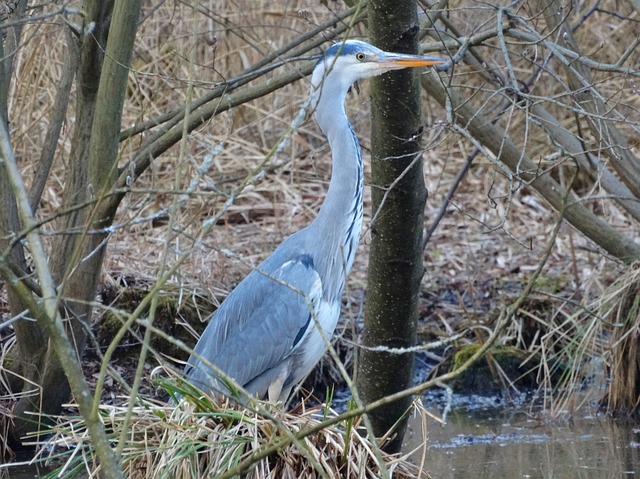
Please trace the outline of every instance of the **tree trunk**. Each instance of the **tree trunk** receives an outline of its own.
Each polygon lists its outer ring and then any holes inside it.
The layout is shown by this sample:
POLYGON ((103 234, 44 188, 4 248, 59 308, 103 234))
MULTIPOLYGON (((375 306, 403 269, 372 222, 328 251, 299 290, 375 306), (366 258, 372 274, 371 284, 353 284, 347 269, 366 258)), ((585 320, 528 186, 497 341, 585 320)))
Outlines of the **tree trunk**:
MULTIPOLYGON (((62 211, 73 211, 61 217, 55 226, 59 233, 54 240, 50 257, 50 270, 56 285, 60 285, 58 300, 63 306, 68 319, 66 323, 67 333, 80 356, 84 348, 94 300, 97 293, 103 260, 106 251, 107 233, 105 228, 112 224, 117 204, 103 207, 104 197, 117 178, 117 157, 122 108, 126 91, 129 63, 137 26, 140 2, 123 2, 86 0, 83 10, 86 14, 86 25, 93 23, 91 34, 82 38, 77 76, 77 110, 71 153, 66 172, 62 211), (112 14, 121 20, 111 24, 112 14)), ((15 406, 15 436, 21 436, 40 427, 28 413, 35 412, 51 415, 59 413, 62 404, 69 399, 70 389, 68 378, 50 342, 43 345, 29 345, 29 356, 40 359, 34 369, 40 372, 40 391, 38 395, 23 398, 15 406)))
MULTIPOLYGON (((38 383, 40 377, 38 373, 37 364, 42 358, 30 353, 35 349, 42 351, 46 344, 46 337, 41 327, 34 321, 21 320, 14 323, 13 327, 16 337, 16 345, 11 352, 10 371, 4 375, 2 383, 7 389, 6 394, 23 392, 29 394, 22 389, 31 382, 38 383)), ((27 267, 23 246, 16 236, 21 229, 16 202, 4 163, 0 157, 0 252, 8 252, 7 259, 16 271, 27 272, 27 267)), ((15 26, 1 32, 0 39, 0 120, 8 127, 8 114, 7 107, 14 57, 13 53, 5 55, 5 52, 15 52, 20 38, 21 27, 15 26)), ((26 305, 10 287, 6 289, 11 317, 16 317, 27 309, 26 305)), ((26 7, 26 2, 22 0, 4 20, 20 18, 26 7)), ((16 447, 19 443, 18 437, 11 434, 7 437, 11 447, 16 447)), ((2 424, 3 431, 8 428, 8 424, 2 424)))
MULTIPOLYGON (((412 384, 414 357, 412 353, 381 352, 368 349, 381 346, 391 348, 407 348, 414 345, 418 310, 419 285, 424 272, 422 258, 423 214, 427 193, 424 184, 420 140, 423 127, 421 121, 419 72, 409 69, 383 75, 372 80, 372 193, 374 222, 371 229, 372 235, 364 329, 362 341, 364 346, 359 353, 357 380, 358 393, 366 404, 407 388, 412 384)), ((418 53, 418 26, 416 1, 374 0, 369 3, 369 33, 372 43, 385 50, 406 53, 418 53)), ((394 438, 383 447, 390 452, 399 451, 406 426, 406 417, 412 398, 408 397, 377 409, 369 415, 375 433, 379 438, 393 428, 394 438)))

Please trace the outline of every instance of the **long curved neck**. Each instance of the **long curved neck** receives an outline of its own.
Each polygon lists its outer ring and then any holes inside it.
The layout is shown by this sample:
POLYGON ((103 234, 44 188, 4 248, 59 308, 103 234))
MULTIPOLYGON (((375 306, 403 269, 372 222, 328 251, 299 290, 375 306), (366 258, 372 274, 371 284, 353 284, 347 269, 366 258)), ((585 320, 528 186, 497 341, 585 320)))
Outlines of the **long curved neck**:
POLYGON ((344 281, 352 266, 359 239, 362 222, 363 204, 363 163, 358 141, 346 115, 344 107, 345 94, 332 97, 325 95, 320 99, 316 109, 316 120, 328 139, 332 152, 332 174, 326 198, 318 214, 311 227, 316 238, 316 248, 320 250, 317 259, 319 266, 325 269, 326 278, 340 278, 333 284, 326 285, 325 293, 338 300, 344 286, 344 281))

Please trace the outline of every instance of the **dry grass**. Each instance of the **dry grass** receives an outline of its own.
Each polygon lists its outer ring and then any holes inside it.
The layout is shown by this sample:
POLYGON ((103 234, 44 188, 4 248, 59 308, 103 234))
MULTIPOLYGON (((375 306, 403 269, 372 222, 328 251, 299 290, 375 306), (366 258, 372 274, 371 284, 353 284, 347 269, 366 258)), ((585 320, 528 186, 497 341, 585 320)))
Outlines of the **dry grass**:
MULTIPOLYGON (((338 416, 328 407, 305 408, 304 403, 288 414, 280 408, 258 403, 259 412, 203 396, 193 396, 191 391, 182 389, 183 398, 175 408, 148 403, 135 408, 129 416, 126 407, 102 406, 101 416, 114 442, 124 438, 126 444, 122 450, 122 466, 126 476, 133 479, 154 478, 189 479, 197 477, 219 477, 224 474, 249 478, 369 478, 380 478, 381 466, 396 479, 417 477, 418 469, 407 461, 407 456, 391 456, 380 452, 377 446, 362 435, 360 420, 345 420, 310 434, 304 432, 338 416), (235 468, 247 461, 249 465, 241 471, 235 468)), ((83 420, 66 416, 55 426, 55 433, 44 442, 41 449, 53 453, 49 463, 58 464, 50 476, 70 478, 84 472, 92 477, 101 477, 83 420)))
MULTIPOLYGON (((225 200, 215 190, 229 191, 257 166, 285 133, 307 95, 308 83, 303 81, 218 116, 186 138, 188 156, 181 158, 176 147, 157 159, 122 205, 116 224, 123 226, 112 236, 105 270, 152 278, 159 265, 162 246, 169 242, 184 251, 204 220, 217 212, 225 200), (215 152, 211 168, 199 178, 198 189, 174 216, 174 232, 168 231, 166 221, 132 223, 170 207, 176 192, 187 188, 205 154, 215 152)), ((185 2, 147 3, 135 52, 130 93, 126 106, 124 125, 130 125, 185 103, 188 83, 194 81, 196 97, 291 39, 296 34, 333 16, 331 9, 305 0, 272 7, 250 2, 198 2, 199 13, 185 2)), ((311 119, 290 137, 287 145, 271 162, 279 168, 248 188, 228 210, 212 234, 190 250, 190 258, 180 272, 182 281, 221 297, 286 236, 311 221, 321 202, 330 176, 329 153, 325 141, 311 119), (222 250, 234 252, 230 258, 222 250)), ((425 290, 437 289, 439 283, 464 283, 470 287, 486 279, 499 278, 520 281, 533 268, 554 220, 552 211, 529 189, 512 184, 493 167, 490 159, 479 158, 460 186, 424 255, 426 263, 425 290)), ((63 26, 53 23, 27 27, 27 48, 45 48, 40 54, 19 56, 16 87, 11 99, 13 116, 22 120, 12 130, 16 152, 22 160, 25 176, 29 178, 46 128, 55 82, 60 75, 63 26)), ((445 112, 433 104, 425 104, 425 179, 430 193, 426 213, 427 219, 435 217, 450 183, 473 147, 449 128, 445 112)), ((596 280, 609 265, 587 241, 566 229, 549 266, 549 276, 566 276, 568 285, 596 295, 601 289, 596 280)), ((533 131, 524 136, 527 119, 522 110, 516 109, 501 121, 513 138, 525 145, 531 157, 541 157, 551 151, 544 134, 533 131)), ((606 50, 619 51, 630 30, 621 26, 612 34, 593 21, 580 39, 586 51, 607 40, 606 50)), ((451 5, 457 23, 468 33, 477 31, 493 13, 475 4, 451 5)), ((348 113, 367 153, 368 104, 366 90, 349 101, 348 113)), ((625 80, 612 75, 598 84, 617 98, 617 107, 633 111, 638 108, 638 98, 625 88, 625 80)), ((60 206, 64 161, 58 162, 39 214, 47 218, 60 206)), ((634 234, 624 214, 610 201, 597 201, 603 217, 634 234)), ((368 238, 366 231, 351 281, 353 289, 364 288, 368 238)), ((477 88, 468 67, 460 66, 452 82, 477 88)), ((67 156, 73 118, 72 104, 61 144, 60 160, 67 156)), ((122 165, 145 139, 144 134, 123 143, 122 165)), ((540 95, 550 93, 558 86, 537 82, 540 95)), ((488 58, 498 62, 500 52, 488 53, 488 58)), ((530 71, 523 66, 517 70, 525 75, 530 71)), ((485 113, 496 106, 487 103, 485 113)), ((605 54, 597 49, 595 59, 605 54)))
POLYGON ((569 307, 566 303, 548 311, 546 315, 537 315, 528 311, 529 318, 539 323, 545 332, 536 344, 531 345, 532 357, 537 353, 541 354, 544 371, 542 383, 547 389, 546 405, 545 412, 551 417, 571 415, 585 406, 599 405, 601 410, 613 416, 637 416, 640 399, 640 374, 638 300, 640 270, 636 262, 625 270, 599 297, 595 298, 583 307, 569 307), (559 375, 559 380, 552 384, 550 377, 559 375))
MULTIPOLYGON (((123 202, 116 219, 117 228, 110 239, 105 275, 123 275, 153 281, 159 269, 189 255, 173 281, 186 292, 195 291, 220 300, 285 237, 310 222, 322 201, 330 175, 330 154, 324 139, 311 119, 289 135, 288 128, 307 96, 308 81, 302 81, 217 116, 183 139, 184 155, 175 147, 157 159, 123 202), (228 194, 285 138, 287 144, 269 160, 269 172, 245 189, 240 197, 227 209, 210 235, 195 242, 204 221, 220 212, 228 194), (198 185, 177 210, 152 220, 144 220, 170 208, 178 193, 185 191, 193 180, 198 185), (210 167, 203 174, 197 171, 207 153, 213 156, 210 167)), ((530 187, 504 177, 491 155, 479 156, 456 192, 424 253, 427 274, 423 280, 425 325, 432 334, 445 337, 475 325, 491 326, 498 308, 510 301, 535 268, 557 217, 530 187)), ((129 126, 185 104, 192 83, 194 96, 201 95, 313 26, 333 17, 337 4, 303 0, 273 3, 248 1, 208 0, 196 2, 147 2, 133 60, 124 124, 129 126)), ((564 226, 544 273, 553 280, 554 289, 541 284, 539 294, 513 325, 504 341, 545 353, 544 358, 555 358, 579 333, 589 354, 597 354, 603 349, 601 332, 584 330, 581 323, 588 306, 619 274, 621 267, 569 226, 564 226)), ((63 59, 64 24, 53 21, 25 26, 25 44, 18 57, 10 107, 13 144, 26 179, 33 177, 63 59)), ((430 193, 425 212, 428 222, 435 217, 454 178, 474 146, 448 123, 447 113, 426 97, 424 107, 425 181, 430 193)), ((632 21, 622 21, 605 12, 619 7, 607 0, 579 31, 580 47, 598 61, 617 57, 637 34, 637 13, 625 12, 632 21)), ((554 163, 547 156, 556 150, 544 133, 534 127, 526 109, 514 104, 498 121, 531 156, 565 177, 567 161, 554 163)), ((637 150, 640 102, 636 82, 619 74, 599 72, 594 80, 600 90, 629 121, 618 125, 637 150)), ((368 187, 365 196, 365 232, 349 283, 344 315, 351 327, 358 320, 366 277, 371 212, 368 187)), ((38 213, 42 219, 53 216, 60 204, 74 120, 73 99, 60 142, 57 160, 38 213)), ((583 200, 607 222, 632 237, 638 237, 638 226, 594 183, 582 193, 583 200)), ((452 2, 451 18, 466 35, 476 32, 495 22, 495 11, 481 3, 452 2)), ((557 65, 550 65, 551 74, 531 86, 536 94, 553 98, 548 107, 573 132, 579 129, 560 83, 553 80, 557 65)), ((172 418, 168 412, 162 420, 168 429, 165 438, 154 428, 150 445, 166 447, 181 428, 188 428, 198 440, 218 433, 214 424, 185 416, 172 418)), ((347 111, 363 146, 368 179, 368 97, 365 84, 361 93, 349 97, 347 111)), ((469 90, 492 88, 474 74, 475 67, 458 66, 450 81, 469 90)), ((126 165, 151 133, 144 133, 122 143, 121 165, 126 165)), ((494 38, 480 51, 500 70, 507 68, 494 38)), ((243 425, 252 439, 274 426, 255 416, 243 425)), ((148 410, 135 410, 141 436, 159 416, 148 410)), ((483 113, 497 112, 505 100, 498 95, 485 104, 474 98, 483 113)), ((513 60, 518 79, 526 79, 532 71, 527 60, 513 60)), ((311 412, 299 418, 287 417, 282 421, 312 421, 311 412)), ((579 383, 586 373, 576 368, 574 382, 579 383)), ((321 440, 341 448, 339 437, 321 440)), ((585 133, 585 148, 595 148, 589 135, 585 133)), ((355 36, 366 33, 361 25, 351 33, 355 36)), ((159 468, 154 458, 138 459, 159 468)), ((514 59, 524 52, 512 45, 514 59)), ((77 8, 80 2, 67 2, 68 6, 77 8)), ((288 451, 283 458, 300 453, 288 451)))
POLYGON ((610 414, 619 415, 638 415, 640 408, 640 265, 636 263, 610 287, 607 293, 601 300, 601 309, 605 323, 613 332, 611 341, 606 358, 611 372, 611 376, 606 401, 606 409, 610 414))

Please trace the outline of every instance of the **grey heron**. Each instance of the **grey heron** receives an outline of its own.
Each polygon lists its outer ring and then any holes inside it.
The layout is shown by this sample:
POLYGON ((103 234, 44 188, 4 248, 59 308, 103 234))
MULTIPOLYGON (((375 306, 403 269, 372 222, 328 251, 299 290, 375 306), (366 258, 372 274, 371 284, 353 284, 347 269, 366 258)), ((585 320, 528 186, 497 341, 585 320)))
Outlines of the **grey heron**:
POLYGON ((346 115, 344 104, 348 90, 355 81, 393 70, 442 64, 444 59, 386 52, 361 41, 349 40, 330 47, 316 65, 311 78, 311 103, 316 121, 327 138, 332 152, 332 175, 325 199, 314 221, 305 228, 286 238, 273 253, 239 283, 217 309, 194 349, 185 369, 186 378, 192 384, 207 392, 228 393, 225 383, 206 362, 212 364, 251 394, 272 401, 285 401, 293 388, 305 378, 327 349, 325 338, 331 337, 338 322, 341 296, 355 257, 362 223, 363 201, 363 164, 359 143, 346 115))

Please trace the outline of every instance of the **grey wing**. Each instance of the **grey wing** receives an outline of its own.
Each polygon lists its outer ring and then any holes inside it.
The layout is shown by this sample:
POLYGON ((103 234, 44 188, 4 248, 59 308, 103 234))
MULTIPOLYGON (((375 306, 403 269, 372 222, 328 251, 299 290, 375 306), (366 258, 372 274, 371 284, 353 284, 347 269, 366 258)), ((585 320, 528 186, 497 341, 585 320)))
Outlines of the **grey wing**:
POLYGON ((253 394, 264 396, 266 389, 275 379, 281 364, 290 358, 300 344, 309 328, 314 326, 312 316, 322 297, 322 286, 321 279, 314 266, 312 256, 301 254, 290 258, 276 267, 274 258, 270 258, 245 278, 231 293, 217 310, 194 349, 195 354, 190 358, 186 370, 188 380, 202 389, 224 390, 215 379, 215 373, 199 361, 195 355, 202 356, 253 394))

